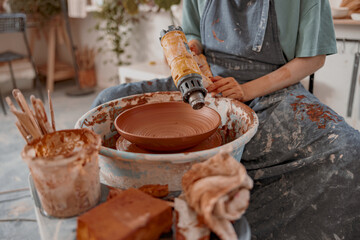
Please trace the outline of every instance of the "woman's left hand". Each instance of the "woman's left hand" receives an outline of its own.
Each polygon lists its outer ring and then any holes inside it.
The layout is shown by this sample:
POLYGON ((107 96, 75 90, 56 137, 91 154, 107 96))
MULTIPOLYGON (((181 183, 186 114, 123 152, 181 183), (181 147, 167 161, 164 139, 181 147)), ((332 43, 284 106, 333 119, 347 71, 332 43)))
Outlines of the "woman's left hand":
POLYGON ((210 95, 215 96, 217 94, 221 93, 223 97, 231 98, 236 99, 240 101, 244 101, 245 97, 245 95, 244 91, 242 87, 233 77, 229 77, 225 78, 218 76, 217 76, 210 79, 214 82, 206 89, 212 94, 210 95))

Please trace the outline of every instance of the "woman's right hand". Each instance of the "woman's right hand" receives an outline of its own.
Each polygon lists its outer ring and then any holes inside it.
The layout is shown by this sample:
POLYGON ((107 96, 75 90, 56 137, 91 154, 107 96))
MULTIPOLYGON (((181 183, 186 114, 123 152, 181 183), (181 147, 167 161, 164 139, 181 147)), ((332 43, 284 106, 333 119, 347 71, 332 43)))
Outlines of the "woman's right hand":
POLYGON ((202 45, 198 40, 194 39, 188 42, 188 45, 191 51, 196 55, 197 55, 201 54, 203 50, 202 45))
POLYGON ((223 97, 231 98, 236 99, 243 102, 247 100, 245 94, 245 92, 242 85, 241 85, 232 77, 230 77, 224 78, 220 76, 218 76, 211 78, 213 84, 207 87, 207 89, 211 94, 212 98, 213 97, 218 94, 221 93, 223 97))

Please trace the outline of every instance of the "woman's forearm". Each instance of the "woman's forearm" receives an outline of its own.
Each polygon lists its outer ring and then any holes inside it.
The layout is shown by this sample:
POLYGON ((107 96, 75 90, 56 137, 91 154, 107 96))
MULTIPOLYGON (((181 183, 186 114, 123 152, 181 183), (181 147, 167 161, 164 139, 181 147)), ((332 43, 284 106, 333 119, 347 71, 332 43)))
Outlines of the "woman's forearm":
POLYGON ((241 85, 243 89, 245 95, 243 101, 248 101, 253 99, 257 97, 263 96, 294 84, 297 83, 306 77, 310 75, 322 67, 324 64, 326 56, 324 55, 320 55, 313 57, 295 58, 277 70, 257 79, 254 80, 241 85))

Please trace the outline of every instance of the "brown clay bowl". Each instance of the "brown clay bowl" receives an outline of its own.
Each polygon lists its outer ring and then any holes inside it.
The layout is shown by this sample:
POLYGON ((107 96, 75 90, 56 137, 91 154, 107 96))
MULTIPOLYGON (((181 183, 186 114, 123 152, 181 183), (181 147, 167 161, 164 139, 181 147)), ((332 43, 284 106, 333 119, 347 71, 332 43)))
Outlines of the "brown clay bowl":
MULTIPOLYGON (((193 147, 186 149, 185 149, 181 152, 193 152, 205 150, 221 146, 222 144, 222 139, 220 133, 217 131, 208 138, 197 145, 193 147)), ((136 144, 132 143, 121 136, 120 136, 116 142, 116 149, 121 151, 137 153, 157 153, 159 152, 154 152, 140 148, 136 144)))
POLYGON ((211 136, 217 129, 221 122, 221 117, 216 111, 208 107, 197 110, 192 109, 190 105, 182 102, 162 102, 160 103, 146 104, 132 108, 121 113, 115 120, 115 126, 120 135, 130 142, 135 144, 141 148, 152 151, 161 152, 174 152, 193 147, 211 136))

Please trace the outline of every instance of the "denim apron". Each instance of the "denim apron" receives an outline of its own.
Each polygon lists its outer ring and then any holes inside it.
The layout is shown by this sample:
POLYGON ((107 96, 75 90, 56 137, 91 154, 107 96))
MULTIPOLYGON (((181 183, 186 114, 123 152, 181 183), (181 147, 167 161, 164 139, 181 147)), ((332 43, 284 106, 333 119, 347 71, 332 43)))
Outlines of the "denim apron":
MULTIPOLYGON (((259 118, 258 132, 246 146, 242 157, 242 161, 255 183, 246 217, 250 224, 253 239, 360 239, 360 133, 345 123, 344 119, 322 103, 299 83, 254 100, 248 104, 257 114, 259 118)), ((231 0, 225 1, 207 0, 201 23, 201 37, 204 51, 214 76, 233 77, 241 84, 260 77, 275 70, 286 63, 279 41, 276 14, 273 0, 231 0)))

